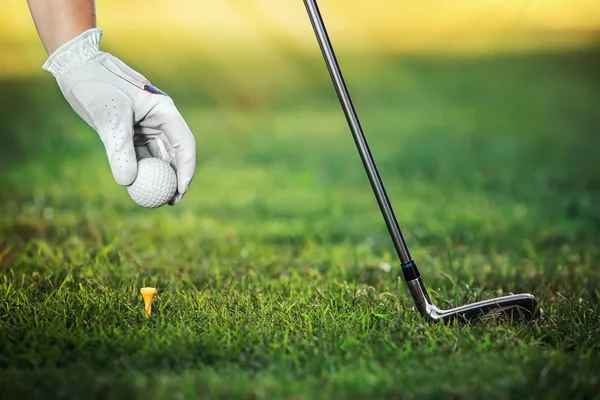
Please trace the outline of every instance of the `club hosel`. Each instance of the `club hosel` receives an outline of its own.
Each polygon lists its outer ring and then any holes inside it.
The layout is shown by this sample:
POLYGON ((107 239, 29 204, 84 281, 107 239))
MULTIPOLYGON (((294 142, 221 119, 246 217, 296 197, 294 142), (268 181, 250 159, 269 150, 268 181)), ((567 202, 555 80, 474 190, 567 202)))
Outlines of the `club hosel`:
POLYGON ((421 278, 419 278, 406 282, 406 284, 417 309, 422 316, 425 317, 431 321, 436 321, 440 318, 437 314, 438 309, 434 306, 428 294, 424 284, 421 278))
MULTIPOLYGON (((431 315, 434 308, 421 277, 416 264, 413 259, 409 262, 402 264, 403 277, 411 295, 420 314, 427 317, 431 315)), ((401 284, 401 279, 399 279, 399 284, 401 284)))

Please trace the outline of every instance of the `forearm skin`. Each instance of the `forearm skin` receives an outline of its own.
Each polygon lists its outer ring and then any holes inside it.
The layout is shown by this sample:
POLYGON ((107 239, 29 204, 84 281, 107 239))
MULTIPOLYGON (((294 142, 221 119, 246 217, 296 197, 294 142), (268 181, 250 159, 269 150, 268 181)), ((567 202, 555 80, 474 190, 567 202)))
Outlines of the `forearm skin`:
POLYGON ((96 27, 96 23, 95 0, 28 0, 28 4, 39 36, 47 53, 50 55, 63 44, 85 31, 96 27))

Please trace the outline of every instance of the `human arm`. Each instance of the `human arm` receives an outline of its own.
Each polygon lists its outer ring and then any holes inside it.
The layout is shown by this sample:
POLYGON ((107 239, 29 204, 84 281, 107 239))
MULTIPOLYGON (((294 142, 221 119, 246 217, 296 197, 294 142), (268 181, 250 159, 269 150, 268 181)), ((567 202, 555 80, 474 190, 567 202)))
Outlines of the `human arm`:
POLYGON ((39 36, 48 54, 52 53, 60 46, 88 29, 96 28, 95 0, 28 0, 29 8, 39 36))

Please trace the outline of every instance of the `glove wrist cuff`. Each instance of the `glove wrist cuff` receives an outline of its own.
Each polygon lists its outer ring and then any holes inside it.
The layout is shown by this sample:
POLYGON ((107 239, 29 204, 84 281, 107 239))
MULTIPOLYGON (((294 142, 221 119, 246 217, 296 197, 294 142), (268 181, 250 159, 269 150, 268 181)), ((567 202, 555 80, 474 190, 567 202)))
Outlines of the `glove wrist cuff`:
POLYGON ((85 63, 96 57, 100 52, 99 47, 99 43, 102 36, 102 30, 99 28, 93 28, 83 32, 62 45, 52 53, 42 67, 42 69, 49 72, 57 79, 80 65, 85 63))

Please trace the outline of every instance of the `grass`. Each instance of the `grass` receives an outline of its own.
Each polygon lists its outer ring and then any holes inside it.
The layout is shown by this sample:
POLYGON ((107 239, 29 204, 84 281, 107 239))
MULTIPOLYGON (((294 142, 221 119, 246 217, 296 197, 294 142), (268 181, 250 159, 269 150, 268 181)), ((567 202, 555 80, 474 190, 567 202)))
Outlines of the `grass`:
POLYGON ((341 55, 358 111, 407 240, 436 302, 444 308, 511 292, 531 292, 541 298, 547 317, 538 323, 519 325, 494 322, 466 327, 429 325, 417 315, 402 283, 398 285, 398 263, 321 59, 298 59, 295 71, 275 70, 268 90, 252 91, 253 77, 240 78, 241 85, 229 85, 224 71, 190 61, 175 78, 143 72, 172 95, 198 138, 198 169, 191 191, 179 206, 150 211, 134 206, 124 189, 113 183, 99 139, 69 108, 52 81, 46 77, 2 81, 4 121, 1 152, 0 241, 0 384, 4 398, 314 398, 594 398, 600 389, 600 292, 599 288, 600 170, 597 155, 600 93, 595 76, 600 58, 597 48, 586 51, 468 59, 341 55), (145 320, 139 288, 146 285, 158 287, 151 320, 145 320))

